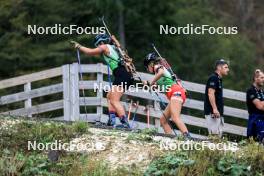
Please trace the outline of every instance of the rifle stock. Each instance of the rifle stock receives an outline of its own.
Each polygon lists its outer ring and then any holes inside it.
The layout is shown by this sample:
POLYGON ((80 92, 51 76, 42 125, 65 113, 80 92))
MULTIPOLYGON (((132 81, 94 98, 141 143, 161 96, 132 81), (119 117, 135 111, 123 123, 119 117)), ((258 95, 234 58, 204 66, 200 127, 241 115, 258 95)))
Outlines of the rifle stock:
POLYGON ((154 50, 158 55, 161 59, 162 66, 163 64, 167 70, 168 68, 168 70, 172 75, 176 82, 178 82, 179 81, 177 76, 174 72, 169 64, 165 58, 163 58, 155 46, 153 42, 151 45, 152 46, 154 50))
POLYGON ((101 21, 102 21, 103 24, 106 29, 106 31, 111 38, 111 39, 113 43, 116 47, 120 56, 121 64, 125 67, 127 71, 132 73, 133 74, 137 73, 136 72, 135 66, 134 65, 132 61, 133 61, 133 60, 121 46, 120 42, 117 40, 115 36, 111 34, 104 20, 104 17, 98 19, 101 21))

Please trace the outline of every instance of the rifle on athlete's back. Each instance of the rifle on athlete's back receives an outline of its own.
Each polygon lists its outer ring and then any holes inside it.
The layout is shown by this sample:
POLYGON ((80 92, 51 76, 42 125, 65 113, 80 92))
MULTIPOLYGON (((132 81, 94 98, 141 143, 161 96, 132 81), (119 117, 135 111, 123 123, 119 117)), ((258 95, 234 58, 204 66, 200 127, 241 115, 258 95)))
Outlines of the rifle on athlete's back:
MULTIPOLYGON (((172 79, 175 81, 176 81, 177 84, 183 87, 184 87, 181 82, 181 80, 180 80, 172 69, 172 68, 165 58, 161 56, 161 55, 158 50, 153 43, 151 45, 156 53, 160 58, 160 64, 164 66, 170 73, 172 75, 172 79)), ((188 93, 186 89, 186 94, 190 96, 191 96, 190 92, 189 91, 188 93)))
POLYGON ((111 38, 113 43, 117 49, 118 51, 118 55, 119 53, 121 65, 123 65, 126 69, 127 71, 133 73, 131 74, 135 74, 136 72, 135 66, 134 65, 132 61, 134 60, 132 58, 128 56, 127 52, 122 48, 119 42, 114 35, 111 34, 104 20, 104 17, 98 19, 101 21, 102 21, 103 24, 106 30, 106 31, 111 38))
POLYGON ((177 76, 172 69, 170 65, 165 58, 161 56, 161 55, 153 43, 151 45, 153 48, 155 52, 156 52, 160 59, 160 64, 164 66, 170 73, 172 76, 173 80, 177 82, 177 84, 179 80, 180 81, 177 76))

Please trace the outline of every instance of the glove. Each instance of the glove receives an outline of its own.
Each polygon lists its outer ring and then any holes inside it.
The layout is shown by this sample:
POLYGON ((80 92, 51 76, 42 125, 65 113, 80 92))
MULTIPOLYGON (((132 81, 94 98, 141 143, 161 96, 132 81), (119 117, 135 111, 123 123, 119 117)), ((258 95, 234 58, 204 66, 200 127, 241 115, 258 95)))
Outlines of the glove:
POLYGON ((73 46, 74 48, 79 49, 81 49, 79 48, 83 46, 78 43, 79 42, 74 41, 70 41, 70 42, 73 46))

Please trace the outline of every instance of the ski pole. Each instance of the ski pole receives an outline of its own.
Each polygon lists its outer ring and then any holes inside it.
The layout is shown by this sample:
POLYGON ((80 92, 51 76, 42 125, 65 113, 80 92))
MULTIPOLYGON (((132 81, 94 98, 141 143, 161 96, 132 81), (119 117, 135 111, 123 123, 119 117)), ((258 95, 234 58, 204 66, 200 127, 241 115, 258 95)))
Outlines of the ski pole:
POLYGON ((147 123, 149 129, 150 127, 150 109, 152 106, 151 105, 147 105, 144 110, 145 112, 146 110, 147 119, 147 123))
POLYGON ((134 100, 131 100, 130 103, 128 114, 128 122, 130 119, 131 112, 133 101, 134 100))
MULTIPOLYGON (((83 82, 83 74, 81 66, 81 62, 79 49, 77 49, 77 57, 79 68, 79 73, 81 81, 83 82)), ((84 107, 86 116, 86 120, 88 118, 87 115, 86 101, 85 98, 86 98, 84 88, 82 85, 81 87, 84 101, 84 107)))
POLYGON ((135 127, 134 126, 136 115, 137 112, 139 107, 139 101, 137 101, 137 103, 133 106, 136 106, 136 109, 135 109, 133 117, 132 122, 131 128, 135 127))

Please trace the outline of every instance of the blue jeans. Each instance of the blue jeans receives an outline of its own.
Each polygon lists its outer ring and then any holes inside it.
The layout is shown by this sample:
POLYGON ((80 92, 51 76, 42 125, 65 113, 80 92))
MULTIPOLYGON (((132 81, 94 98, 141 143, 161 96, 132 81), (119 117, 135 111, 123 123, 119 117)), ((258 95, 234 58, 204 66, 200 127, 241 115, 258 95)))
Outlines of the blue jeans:
POLYGON ((250 114, 249 117, 247 129, 247 137, 252 137, 256 138, 260 141, 262 141, 264 137, 264 115, 260 114, 250 114))

